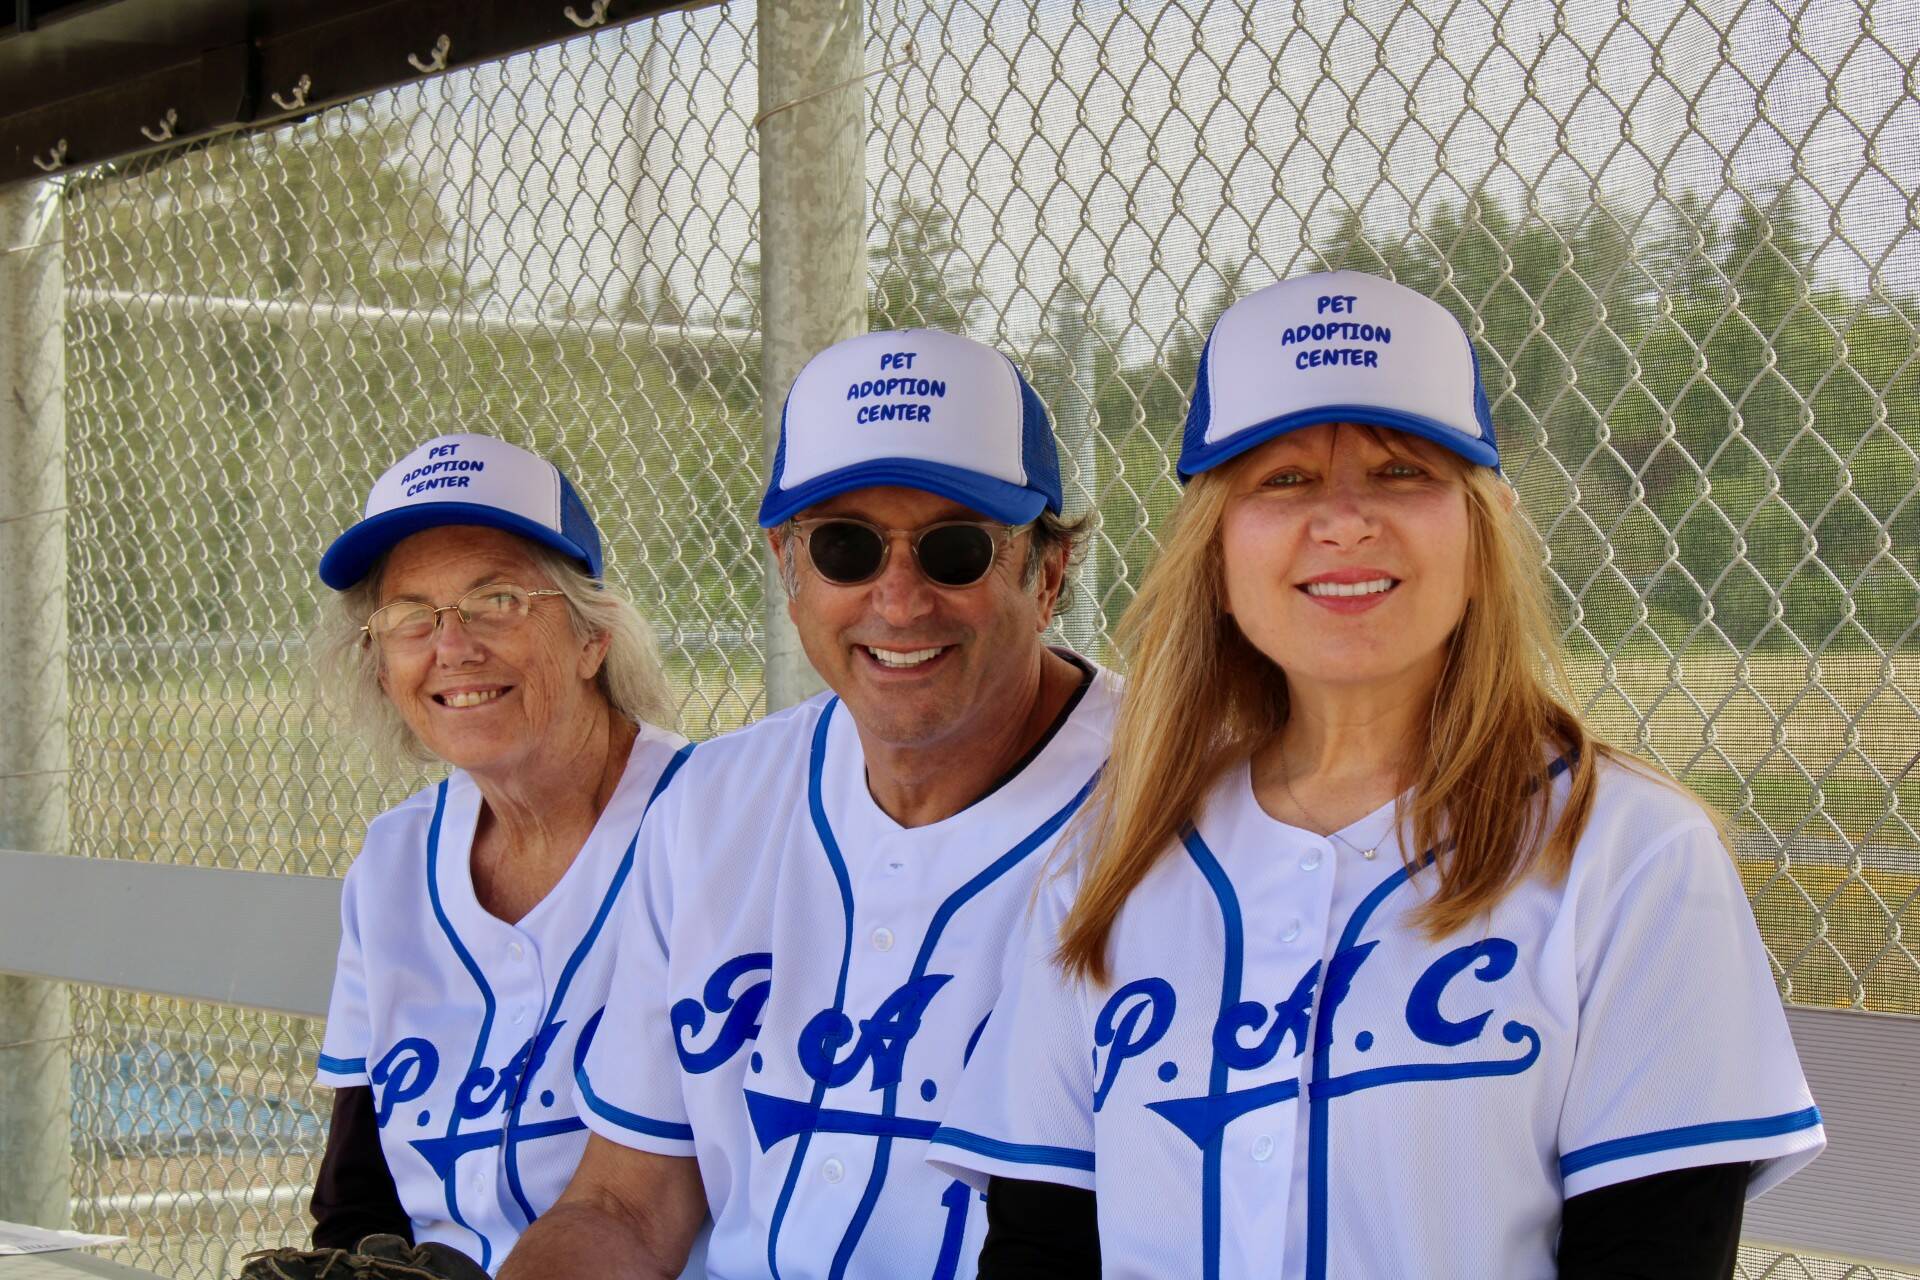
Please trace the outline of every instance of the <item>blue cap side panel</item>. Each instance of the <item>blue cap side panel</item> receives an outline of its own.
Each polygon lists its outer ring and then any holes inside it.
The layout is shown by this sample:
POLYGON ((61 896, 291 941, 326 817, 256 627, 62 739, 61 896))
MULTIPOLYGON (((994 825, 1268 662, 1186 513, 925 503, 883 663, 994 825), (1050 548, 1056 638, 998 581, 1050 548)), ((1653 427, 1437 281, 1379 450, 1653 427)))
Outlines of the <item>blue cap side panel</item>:
POLYGON ((791 389, 782 407, 780 428, 770 470, 769 481, 762 507, 780 490, 784 475, 785 453, 788 441, 788 422, 791 400, 791 389))
POLYGON ((586 566, 591 576, 599 580, 603 575, 603 552, 599 531, 585 505, 564 473, 558 473, 561 487, 561 535, 586 552, 586 566))
POLYGON ((1210 424, 1211 409, 1209 392, 1212 336, 1210 332, 1197 363, 1193 390, 1184 426, 1180 461, 1177 472, 1182 483, 1195 472, 1189 461, 1197 458, 1205 446, 1206 433, 1210 424))
POLYGON ((1498 443, 1481 369, 1477 346, 1468 334, 1466 339, 1472 363, 1474 390, 1474 411, 1486 439, 1496 452, 1495 470, 1500 470, 1500 465, 1497 459, 1498 443))
POLYGON ((1015 372, 1022 402, 1022 459, 1028 487, 1044 495, 1047 508, 1057 514, 1062 513, 1063 501, 1058 449, 1047 410, 1034 389, 1016 367, 1015 372))

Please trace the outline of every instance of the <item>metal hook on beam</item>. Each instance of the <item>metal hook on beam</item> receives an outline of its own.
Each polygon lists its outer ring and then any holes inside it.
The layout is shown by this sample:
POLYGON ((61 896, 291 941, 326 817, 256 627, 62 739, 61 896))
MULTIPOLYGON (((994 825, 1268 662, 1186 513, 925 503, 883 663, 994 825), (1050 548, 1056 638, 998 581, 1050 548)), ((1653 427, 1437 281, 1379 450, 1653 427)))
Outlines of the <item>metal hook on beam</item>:
POLYGON ((299 111, 306 106, 308 93, 312 86, 311 76, 303 73, 293 87, 290 97, 284 97, 277 91, 270 93, 271 100, 282 110, 289 112, 299 111))
POLYGON ((179 120, 177 109, 169 108, 157 126, 140 125, 140 132, 151 142, 162 143, 172 140, 175 135, 175 127, 179 120))
POLYGON ((605 24, 607 12, 612 0, 593 0, 589 14, 584 18, 577 13, 573 5, 567 5, 563 10, 563 15, 577 27, 583 29, 591 29, 605 24))
POLYGON ((38 155, 31 157, 35 166, 44 172, 51 173, 65 167, 69 144, 67 138, 60 138, 44 159, 38 155))
POLYGON ((423 61, 414 53, 407 54, 407 61, 417 71, 422 74, 432 74, 445 69, 450 51, 450 36, 442 33, 431 51, 430 61, 423 61))

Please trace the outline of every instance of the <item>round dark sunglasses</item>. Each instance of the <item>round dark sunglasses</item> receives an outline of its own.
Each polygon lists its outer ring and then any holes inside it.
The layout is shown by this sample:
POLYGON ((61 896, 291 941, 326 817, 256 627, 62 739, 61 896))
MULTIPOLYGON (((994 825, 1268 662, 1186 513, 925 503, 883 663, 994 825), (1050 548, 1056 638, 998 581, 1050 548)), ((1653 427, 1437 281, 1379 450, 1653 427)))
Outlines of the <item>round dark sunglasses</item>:
MULTIPOLYGON (((945 521, 902 532, 923 575, 937 586, 951 588, 969 587, 983 580, 991 569, 1001 546, 1027 527, 969 521, 945 521)), ((795 532, 817 574, 836 585, 859 585, 878 577, 886 566, 895 532, 854 517, 825 517, 794 521, 795 532)))

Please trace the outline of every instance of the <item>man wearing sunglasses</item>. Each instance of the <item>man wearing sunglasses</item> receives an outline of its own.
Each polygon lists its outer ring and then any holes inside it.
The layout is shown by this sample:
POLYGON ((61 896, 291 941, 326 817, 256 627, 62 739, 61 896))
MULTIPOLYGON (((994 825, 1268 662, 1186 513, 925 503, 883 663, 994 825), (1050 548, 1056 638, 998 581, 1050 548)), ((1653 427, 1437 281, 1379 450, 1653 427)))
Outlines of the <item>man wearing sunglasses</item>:
POLYGON ((568 1191, 507 1262, 502 1278, 675 1276, 704 1214, 714 1219, 706 1266, 711 1277, 972 1277, 986 1222, 980 1198, 924 1163, 924 1150, 997 997, 1007 950, 1058 835, 1082 802, 1105 756, 1116 692, 1110 674, 1044 642, 1081 529, 1062 519, 1057 449, 1041 402, 1005 355, 956 335, 915 329, 854 337, 817 355, 797 377, 783 413, 781 444, 760 516, 784 572, 790 612, 808 656, 832 692, 698 748, 642 828, 613 989, 578 1058, 579 1110, 596 1135, 568 1191))

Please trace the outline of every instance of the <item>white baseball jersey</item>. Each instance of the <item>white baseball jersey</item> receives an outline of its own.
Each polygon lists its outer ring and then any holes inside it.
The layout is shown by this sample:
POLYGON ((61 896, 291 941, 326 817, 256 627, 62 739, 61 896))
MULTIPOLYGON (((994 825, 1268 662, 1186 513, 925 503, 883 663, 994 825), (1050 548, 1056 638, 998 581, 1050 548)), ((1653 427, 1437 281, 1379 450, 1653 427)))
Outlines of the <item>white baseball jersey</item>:
POLYGON ((576 1168, 588 1136, 576 1112, 571 1082, 579 1034, 605 1004, 615 949, 610 918, 629 885, 640 818, 692 749, 676 734, 642 725, 621 779, 575 860, 547 896, 516 924, 506 923, 481 907, 471 879, 470 850, 483 799, 472 777, 459 770, 374 819, 343 888, 341 947, 317 1076, 322 1086, 372 1086, 383 1154, 417 1241, 442 1240, 495 1270, 529 1222, 553 1204, 576 1168))
POLYGON ((838 699, 820 697, 702 746, 645 824, 631 916, 622 929, 618 974, 579 1077, 580 1111, 594 1131, 627 1147, 697 1158, 714 1222, 706 1263, 712 1280, 972 1276, 986 1224, 977 1194, 926 1164, 924 1150, 1002 984, 1019 921, 1030 905, 1035 875, 1105 759, 1114 701, 1113 677, 1098 671, 1034 756, 988 795, 944 821, 910 829, 897 824, 872 800, 854 720, 838 699))
POLYGON ((1105 1277, 1135 1277, 1552 1280, 1563 1199, 1610 1184, 1683 1167, 1754 1161, 1750 1196, 1772 1186, 1814 1157, 1825 1141, 1738 877, 1708 816, 1689 798, 1616 762, 1602 761, 1595 807, 1564 885, 1525 880, 1480 923, 1434 942, 1408 916, 1431 892, 1432 874, 1409 877, 1390 805, 1345 829, 1346 844, 1276 822, 1257 805, 1244 764, 1215 786, 1189 836, 1152 868, 1119 916, 1111 940, 1111 986, 1068 982, 1050 959, 1074 886, 1056 878, 1044 888, 1024 955, 930 1151, 936 1167, 982 1186, 993 1175, 1095 1189, 1105 1277))

